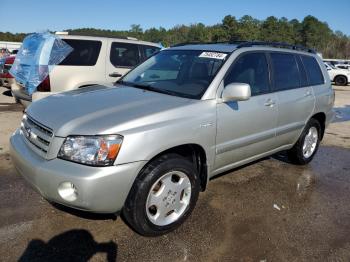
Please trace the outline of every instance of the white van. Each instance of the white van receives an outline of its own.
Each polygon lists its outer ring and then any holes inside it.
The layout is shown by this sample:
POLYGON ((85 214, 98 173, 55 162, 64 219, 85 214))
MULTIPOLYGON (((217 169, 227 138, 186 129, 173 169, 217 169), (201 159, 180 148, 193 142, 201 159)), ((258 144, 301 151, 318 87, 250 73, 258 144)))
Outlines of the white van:
POLYGON ((114 38, 90 36, 71 35, 65 32, 56 34, 74 49, 63 61, 52 70, 47 78, 41 83, 33 94, 29 95, 21 83, 16 82, 11 85, 12 93, 16 100, 26 106, 31 102, 42 98, 52 94, 98 84, 107 85, 111 85, 131 69, 161 49, 160 45, 150 42, 140 41, 134 38, 114 38))

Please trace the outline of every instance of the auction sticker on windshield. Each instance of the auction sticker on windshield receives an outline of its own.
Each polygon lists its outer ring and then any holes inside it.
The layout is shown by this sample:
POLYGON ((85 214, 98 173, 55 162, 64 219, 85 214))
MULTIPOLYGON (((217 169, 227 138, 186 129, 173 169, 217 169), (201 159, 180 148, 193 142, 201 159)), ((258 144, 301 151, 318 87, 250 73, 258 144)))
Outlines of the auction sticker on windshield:
POLYGON ((210 58, 219 59, 223 59, 228 55, 224 53, 214 52, 202 52, 199 56, 199 57, 204 58, 210 58))

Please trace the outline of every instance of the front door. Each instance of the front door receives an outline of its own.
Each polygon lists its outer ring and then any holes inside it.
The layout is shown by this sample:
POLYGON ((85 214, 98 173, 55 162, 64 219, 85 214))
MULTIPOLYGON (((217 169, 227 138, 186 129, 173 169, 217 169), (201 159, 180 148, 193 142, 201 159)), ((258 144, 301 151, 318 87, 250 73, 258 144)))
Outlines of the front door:
POLYGON ((235 61, 228 73, 224 79, 225 86, 231 83, 246 83, 250 85, 251 89, 251 98, 246 101, 236 101, 217 104, 217 129, 215 169, 219 170, 238 162, 266 152, 275 148, 274 142, 276 125, 278 113, 277 108, 277 98, 275 94, 271 93, 270 84, 269 71, 266 54, 263 52, 247 52, 239 56, 235 61))

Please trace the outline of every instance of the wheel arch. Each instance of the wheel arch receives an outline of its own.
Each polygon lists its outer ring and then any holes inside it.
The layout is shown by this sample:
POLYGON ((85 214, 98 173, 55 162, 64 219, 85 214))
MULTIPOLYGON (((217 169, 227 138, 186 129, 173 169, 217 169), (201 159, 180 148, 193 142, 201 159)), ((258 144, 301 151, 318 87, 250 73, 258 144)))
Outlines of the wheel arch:
POLYGON ((326 116, 327 115, 323 112, 317 112, 319 113, 315 113, 310 119, 316 119, 320 124, 322 129, 321 132, 321 139, 322 141, 325 132, 326 116))
MULTIPOLYGON (((197 144, 193 144, 183 144, 171 147, 162 151, 158 153, 149 160, 144 166, 141 170, 140 173, 147 167, 147 165, 155 159, 165 154, 169 154, 174 153, 179 155, 185 158, 194 164, 198 172, 200 180, 201 187, 201 191, 205 191, 207 184, 208 178, 208 174, 207 155, 205 149, 201 145, 197 144)), ((137 177, 136 179, 138 179, 138 175, 137 177)))
POLYGON ((345 77, 346 81, 349 82, 349 80, 347 76, 343 74, 338 74, 334 76, 333 80, 335 83, 336 79, 336 78, 341 77, 345 77))

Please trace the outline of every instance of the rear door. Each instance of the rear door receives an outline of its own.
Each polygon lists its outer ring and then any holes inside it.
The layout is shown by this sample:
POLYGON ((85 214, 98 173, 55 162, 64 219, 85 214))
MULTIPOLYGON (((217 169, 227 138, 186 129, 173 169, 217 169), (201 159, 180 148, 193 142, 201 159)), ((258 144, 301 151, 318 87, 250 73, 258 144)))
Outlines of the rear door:
POLYGON ((71 46, 73 50, 60 64, 54 67, 50 74, 51 92, 60 92, 73 89, 92 84, 104 84, 106 80, 104 75, 105 65, 104 53, 105 55, 106 42, 96 39, 96 40, 65 38, 61 39, 71 46))
POLYGON ((235 101, 217 104, 217 130, 215 170, 227 169, 224 167, 230 167, 238 162, 269 151, 275 148, 274 140, 275 138, 275 130, 277 119, 277 99, 275 94, 271 93, 269 73, 267 57, 265 52, 254 52, 242 53, 233 63, 224 79, 224 87, 231 83, 246 83, 250 85, 251 89, 251 96, 249 100, 245 101, 235 101))
POLYGON ((107 54, 106 65, 106 77, 107 81, 112 83, 118 80, 122 76, 141 62, 142 58, 141 52, 140 48, 138 44, 123 42, 118 42, 111 40, 110 43, 110 50, 107 54))
POLYGON ((306 72, 301 59, 298 54, 283 52, 271 52, 270 55, 271 66, 273 74, 273 88, 277 96, 278 104, 278 118, 276 132, 276 142, 278 146, 290 145, 295 143, 307 121, 311 117, 315 104, 315 99, 312 88, 309 86, 306 72))

